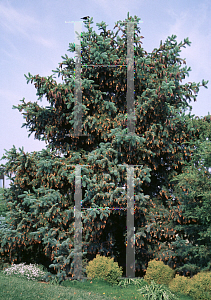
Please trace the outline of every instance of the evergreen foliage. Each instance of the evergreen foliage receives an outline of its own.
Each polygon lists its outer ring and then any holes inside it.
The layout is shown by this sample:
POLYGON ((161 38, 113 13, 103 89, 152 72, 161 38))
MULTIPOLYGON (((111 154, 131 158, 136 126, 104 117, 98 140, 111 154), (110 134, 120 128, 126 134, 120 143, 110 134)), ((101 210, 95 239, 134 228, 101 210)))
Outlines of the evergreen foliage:
MULTIPOLYGON (((37 139, 45 141, 48 145, 40 152, 26 153, 21 148, 19 153, 14 145, 1 159, 7 159, 7 163, 3 166, 5 175, 9 176, 9 172, 15 172, 10 189, 4 191, 4 198, 8 205, 7 222, 10 232, 0 232, 0 252, 2 259, 20 263, 21 252, 29 246, 31 250, 37 245, 42 246, 43 252, 51 261, 60 281, 67 275, 73 273, 74 223, 75 165, 82 164, 82 208, 93 207, 125 208, 127 204, 127 194, 118 185, 122 186, 127 183, 127 168, 118 165, 143 165, 134 168, 134 195, 135 205, 134 220, 136 245, 136 276, 142 276, 150 260, 157 257, 175 268, 182 266, 185 260, 182 254, 176 258, 169 249, 177 234, 176 225, 185 223, 181 208, 182 199, 178 197, 173 198, 173 185, 170 181, 175 176, 181 174, 186 163, 191 161, 196 142, 199 138, 200 130, 191 115, 185 115, 185 111, 189 106, 187 99, 196 101, 196 97, 200 84, 192 83, 181 85, 182 79, 189 75, 190 68, 181 68, 181 64, 187 62, 179 57, 180 48, 190 45, 188 38, 178 44, 175 35, 167 38, 164 44, 148 53, 141 47, 140 27, 134 24, 134 69, 135 129, 136 135, 127 135, 127 104, 126 100, 127 86, 127 68, 118 65, 126 65, 127 51, 127 25, 118 21, 113 28, 118 28, 117 33, 107 29, 107 25, 103 22, 97 24, 101 34, 96 33, 91 27, 93 17, 84 23, 88 32, 82 32, 81 74, 82 90, 82 133, 87 136, 72 137, 75 111, 74 86, 75 82, 74 71, 75 65, 74 60, 66 55, 62 56, 63 60, 51 76, 45 77, 28 73, 27 82, 34 83, 39 101, 45 96, 51 105, 43 108, 36 103, 26 102, 24 97, 21 104, 13 107, 23 113, 26 122, 22 126, 29 127, 30 135, 34 132, 37 139), (63 83, 57 83, 55 79, 55 73, 62 77, 63 83), (101 66, 97 64, 117 65, 115 68, 101 66), (58 156, 58 151, 65 156, 58 156), (118 35, 122 30, 122 37, 118 35)), ((83 236, 82 252, 90 261, 99 253, 116 258, 121 267, 126 260, 126 210, 82 210, 83 236)), ((140 21, 138 17, 129 17, 129 12, 126 21, 140 21)), ((70 43, 68 51, 74 52, 75 48, 74 43, 70 43)), ((202 87, 209 83, 202 80, 202 87)))
POLYGON ((175 183, 174 190, 174 194, 182 200, 182 205, 180 206, 182 210, 183 219, 180 225, 174 226, 178 233, 176 241, 172 243, 172 247, 175 257, 180 257, 184 259, 185 264, 176 270, 180 271, 187 270, 187 275, 193 276, 195 274, 200 270, 211 270, 211 191, 211 177, 209 171, 209 167, 211 167, 211 147, 210 143, 211 135, 211 116, 209 115, 200 120, 195 119, 193 123, 197 126, 200 133, 199 138, 194 144, 190 142, 191 146, 195 146, 196 148, 193 154, 191 161, 186 164, 181 174, 174 177, 171 181, 175 183))

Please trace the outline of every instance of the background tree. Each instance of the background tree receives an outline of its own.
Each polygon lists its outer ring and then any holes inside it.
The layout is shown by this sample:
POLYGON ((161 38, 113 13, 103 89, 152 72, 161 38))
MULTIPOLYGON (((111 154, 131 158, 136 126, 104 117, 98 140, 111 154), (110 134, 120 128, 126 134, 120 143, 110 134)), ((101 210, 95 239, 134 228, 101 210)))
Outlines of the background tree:
POLYGON ((174 228, 178 231, 178 236, 176 241, 172 245, 175 258, 182 257, 186 263, 177 270, 187 270, 190 275, 192 276, 200 270, 210 270, 211 252, 211 235, 210 231, 211 227, 211 194, 210 190, 211 184, 211 178, 209 170, 211 166, 211 147, 210 143, 211 135, 211 116, 209 115, 199 120, 195 119, 194 122, 199 130, 199 134, 198 139, 194 142, 190 143, 196 147, 195 153, 194 151, 191 161, 185 165, 182 173, 174 177, 171 181, 175 183, 174 193, 178 198, 182 200, 182 215, 186 218, 180 222, 182 223, 174 228))
MULTIPOLYGON (((168 251, 164 251, 175 239, 176 230, 174 228, 181 216, 180 199, 172 200, 173 185, 169 181, 176 175, 180 174, 185 163, 190 161, 194 148, 189 146, 183 148, 182 144, 196 139, 198 131, 190 114, 186 116, 182 111, 188 107, 187 99, 196 98, 191 92, 198 93, 200 84, 192 83, 181 85, 180 83, 190 70, 186 67, 181 69, 182 60, 179 56, 180 48, 190 44, 188 38, 179 44, 175 41, 176 36, 168 37, 163 45, 149 54, 141 47, 139 26, 134 24, 134 90, 136 125, 136 136, 127 135, 126 68, 83 67, 81 72, 82 88, 83 133, 90 135, 75 137, 66 135, 74 132, 74 60, 65 55, 54 74, 62 75, 63 83, 58 85, 52 75, 48 77, 33 76, 28 72, 27 83, 34 82, 39 101, 45 95, 51 105, 42 109, 37 103, 28 102, 14 107, 20 111, 25 110, 24 114, 27 123, 22 125, 30 128, 30 133, 35 132, 35 137, 48 142, 47 149, 29 154, 17 153, 15 147, 8 152, 7 161, 4 167, 7 175, 10 170, 16 173, 12 186, 4 194, 5 199, 10 199, 8 218, 11 230, 10 234, 1 234, 1 252, 18 261, 17 248, 24 249, 38 244, 42 245, 47 257, 51 259, 60 279, 69 272, 73 272, 73 264, 69 267, 73 257, 74 215, 74 189, 75 183, 74 168, 66 165, 90 165, 82 167, 82 207, 126 207, 127 200, 126 191, 122 192, 118 185, 126 184, 127 180, 126 168, 118 164, 143 165, 135 168, 134 175, 136 246, 136 276, 143 276, 150 258, 158 257, 175 268, 180 267, 182 262, 174 262, 168 251), (56 157, 57 149, 66 157, 56 157)), ((87 254, 88 261, 100 251, 105 255, 110 255, 122 265, 126 258, 126 211, 121 210, 105 211, 84 211, 82 215, 83 227, 83 252, 87 254)), ((104 21, 97 25, 101 33, 97 35, 89 24, 93 23, 92 18, 84 23, 88 31, 82 33, 82 51, 81 65, 89 64, 114 64, 121 65, 126 64, 127 50, 127 26, 118 21, 114 28, 118 27, 117 33, 107 30, 104 21), (122 30, 122 37, 117 35, 122 30)), ((140 21, 137 17, 129 17, 125 21, 140 21)), ((75 49, 73 42, 69 48, 72 53, 75 49)), ((206 81, 201 84, 206 87, 206 81)))

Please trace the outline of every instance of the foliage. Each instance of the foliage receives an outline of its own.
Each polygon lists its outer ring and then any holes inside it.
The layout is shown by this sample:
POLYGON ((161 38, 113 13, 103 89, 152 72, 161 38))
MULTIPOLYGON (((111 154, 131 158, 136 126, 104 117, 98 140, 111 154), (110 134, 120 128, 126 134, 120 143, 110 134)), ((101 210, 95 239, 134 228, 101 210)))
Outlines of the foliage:
POLYGON ((3 217, 5 218, 6 216, 6 212, 10 211, 8 210, 6 200, 5 202, 2 196, 3 192, 3 188, 0 188, 0 218, 3 217))
POLYGON ((175 242, 171 244, 175 257, 180 256, 185 260, 185 264, 179 268, 175 269, 178 271, 186 269, 191 277, 201 270, 211 270, 211 217, 211 177, 208 169, 211 167, 211 145, 210 141, 211 137, 211 115, 201 120, 194 120, 195 125, 198 127, 200 134, 199 139, 194 143, 195 149, 190 162, 186 163, 181 174, 174 177, 170 182, 174 182, 174 194, 181 199, 181 207, 184 220, 180 225, 175 226, 175 228, 179 234, 175 242))
MULTIPOLYGON (((3 188, 0 188, 0 232, 2 232, 2 231, 7 229, 8 231, 7 227, 8 228, 6 221, 6 214, 9 210, 7 206, 7 202, 4 200, 2 194, 3 196, 3 188)), ((0 256, 0 260, 1 262, 1 258, 0 256)))
MULTIPOLYGON (((191 44, 187 38, 178 45, 174 34, 148 54, 141 46, 139 25, 134 24, 134 91, 136 124, 135 135, 127 135, 126 113, 127 69, 118 65, 125 65, 127 56, 127 38, 126 23, 117 22, 114 28, 118 28, 117 33, 107 29, 104 21, 97 25, 101 31, 98 35, 91 26, 92 18, 84 22, 88 32, 82 32, 81 75, 83 112, 82 127, 84 136, 75 137, 71 135, 73 130, 75 107, 74 88, 77 81, 74 76, 75 64, 74 60, 66 55, 54 74, 62 75, 62 83, 58 84, 52 75, 45 77, 28 73, 27 82, 34 83, 40 101, 44 95, 51 105, 44 108, 35 103, 28 102, 12 107, 23 113, 26 123, 22 125, 30 128, 30 135, 35 132, 35 138, 43 140, 48 143, 47 148, 39 152, 25 153, 23 147, 18 154, 14 145, 1 159, 8 159, 6 164, 2 165, 4 172, 12 181, 10 188, 2 194, 9 208, 6 221, 10 231, 3 230, 0 235, 0 253, 3 260, 20 263, 23 258, 23 253, 26 249, 43 256, 50 261, 49 268, 54 268, 60 282, 69 274, 73 274, 74 264, 74 214, 75 166, 80 163, 82 178, 82 207, 97 210, 82 210, 83 237, 82 252, 90 260, 98 253, 114 257, 122 264, 126 259, 126 211, 118 208, 125 208, 127 203, 126 191, 121 193, 121 186, 127 182, 126 165, 138 165, 134 171, 134 192, 135 207, 134 218, 136 250, 136 276, 145 272, 149 260, 156 257, 179 268, 185 261, 183 256, 175 258, 174 253, 169 250, 177 232, 174 227, 183 221, 181 206, 182 199, 172 197, 173 187, 170 181, 174 176, 181 174, 185 163, 191 160, 195 148, 187 143, 196 144, 200 131, 194 122, 193 116, 183 113, 189 106, 186 99, 197 99, 191 92, 198 93, 200 84, 192 83, 180 84, 191 69, 186 67, 181 68, 181 63, 186 61, 178 57, 181 48, 191 44), (115 68, 105 68, 102 64, 112 65, 117 64, 115 68), (108 212, 101 209, 103 207, 113 207, 108 212), (15 177, 11 178, 9 172, 15 172, 15 177), (123 34, 121 38, 117 35, 121 30, 123 34), (57 150, 65 156, 58 156, 57 150), (87 65, 102 65, 91 67, 87 65)), ((139 22, 139 17, 129 17, 129 12, 125 21, 139 22)), ((73 52, 76 46, 71 43, 68 51, 73 52)), ((35 262, 40 263, 40 257, 34 257, 35 262)), ((208 83, 202 80, 202 87, 208 83)))
POLYGON ((168 285, 170 281, 174 278, 175 273, 176 272, 169 267, 170 266, 165 265, 162 261, 158 261, 154 259, 154 260, 149 261, 148 265, 144 279, 146 281, 149 283, 153 280, 157 283, 159 284, 163 284, 168 285))
POLYGON ((4 270, 9 267, 10 267, 10 264, 8 263, 4 263, 0 262, 0 270, 4 270))
POLYGON ((193 278, 187 278, 183 276, 176 275, 174 279, 170 282, 169 287, 173 292, 181 291, 184 294, 190 295, 195 300, 207 300, 211 299, 211 272, 201 272, 191 277, 193 278))
MULTIPOLYGON (((48 257, 45 256, 44 250, 44 246, 39 243, 36 244, 32 246, 28 245, 25 245, 21 247, 16 250, 16 256, 19 257, 18 262, 19 263, 24 262, 28 264, 32 263, 33 264, 43 264, 43 266, 47 267, 48 271, 50 271, 49 266, 49 265, 51 261, 48 257)), ((1 237, 7 234, 8 235, 12 233, 12 230, 9 225, 10 218, 6 215, 5 217, 2 217, 1 226, 0 237, 1 237)), ((4 257, 3 254, 0 258, 0 266, 1 270, 4 265, 11 265, 11 258, 10 260, 8 256, 4 257)), ((52 273, 56 273, 53 270, 52 273)))
POLYGON ((152 280, 151 285, 147 286, 147 285, 138 290, 143 296, 147 296, 149 300, 163 299, 166 300, 170 299, 173 300, 179 300, 179 298, 178 298, 167 289, 164 286, 157 284, 153 281, 152 280), (169 298, 170 297, 172 298, 169 298))
POLYGON ((86 269, 86 274, 87 272, 88 277, 95 278, 101 278, 106 280, 110 283, 113 284, 117 284, 119 281, 119 277, 123 276, 122 275, 122 268, 119 268, 118 263, 114 262, 114 258, 110 258, 103 256, 97 255, 96 258, 89 262, 86 269))
POLYGON ((125 279, 121 279, 118 284, 118 286, 120 286, 124 288, 129 286, 127 285, 133 285, 138 286, 147 284, 146 280, 145 282, 143 278, 139 279, 137 278, 133 279, 135 278, 123 278, 125 279))
POLYGON ((210 300, 211 298, 211 272, 201 272, 193 276, 193 278, 191 278, 191 289, 189 294, 193 297, 194 300, 210 300))
POLYGON ((181 293, 188 294, 190 289, 189 286, 190 278, 184 277, 186 276, 181 276, 178 274, 176 274, 174 278, 170 281, 169 286, 170 289, 174 292, 180 291, 181 293))

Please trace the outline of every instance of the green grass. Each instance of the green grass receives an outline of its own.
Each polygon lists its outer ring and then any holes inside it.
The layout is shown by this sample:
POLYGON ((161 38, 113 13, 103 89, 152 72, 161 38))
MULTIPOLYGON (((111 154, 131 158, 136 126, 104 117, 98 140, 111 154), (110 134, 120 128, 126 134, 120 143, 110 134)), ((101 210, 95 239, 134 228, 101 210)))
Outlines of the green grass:
MULTIPOLYGON (((126 287, 112 286, 108 284, 107 285, 103 282, 99 280, 98 282, 96 279, 95 284, 92 279, 92 285, 90 290, 90 280, 88 280, 84 283, 73 281, 66 281, 62 284, 69 287, 70 287, 74 286, 87 291, 94 291, 99 292, 101 296, 103 292, 112 299, 120 299, 124 300, 135 299, 146 299, 146 294, 144 297, 138 290, 145 286, 149 286, 149 284, 143 279, 140 280, 140 286, 128 285, 126 287)), ((191 300, 192 298, 193 297, 188 297, 184 295, 173 293, 179 298, 177 299, 187 300, 191 300)))
MULTIPOLYGON (((37 281, 36 279, 33 281, 26 278, 21 278, 16 275, 5 275, 1 270, 0 275, 0 299, 5 300, 14 299, 18 300, 33 299, 33 298, 46 300, 63 299, 61 300, 90 299, 94 300, 97 299, 120 299, 124 300, 135 299, 146 299, 146 296, 144 297, 136 290, 142 287, 132 286, 129 285, 125 288, 117 286, 113 286, 113 287, 104 281, 95 279, 91 280, 87 280, 83 282, 65 280, 61 285, 49 283, 41 282, 37 281)), ((184 300, 192 300, 192 298, 188 296, 183 295, 174 293, 179 299, 184 300)), ((143 286, 147 284, 143 279, 143 286)))
POLYGON ((81 289, 67 287, 54 285, 42 282, 28 280, 27 278, 19 278, 14 275, 5 275, 0 272, 0 299, 5 300, 13 299, 17 300, 34 299, 52 300, 59 299, 63 300, 82 299, 112 299, 103 295, 99 295, 95 292, 90 291, 90 292, 85 291, 81 289))

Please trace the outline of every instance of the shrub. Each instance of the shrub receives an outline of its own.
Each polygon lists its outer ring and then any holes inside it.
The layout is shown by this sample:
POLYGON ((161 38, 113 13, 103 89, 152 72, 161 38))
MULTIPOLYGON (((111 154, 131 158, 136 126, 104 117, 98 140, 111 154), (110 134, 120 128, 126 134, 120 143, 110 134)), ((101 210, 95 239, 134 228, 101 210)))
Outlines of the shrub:
POLYGON ((117 262, 114 262, 114 259, 103 256, 101 256, 98 254, 95 259, 89 262, 86 268, 86 272, 88 277, 102 279, 106 280, 109 283, 114 284, 118 284, 119 280, 119 279, 122 275, 123 271, 122 272, 122 267, 119 267, 117 262))
POLYGON ((169 289, 174 292, 179 292, 183 294, 189 294, 190 288, 190 281, 191 279, 184 276, 180 276, 179 274, 176 274, 175 278, 172 279, 169 284, 169 289))
POLYGON ((163 284, 167 286, 168 286, 170 281, 174 278, 175 272, 175 271, 170 268, 170 267, 166 265, 161 261, 157 261, 154 259, 148 263, 148 267, 146 271, 146 274, 143 279, 149 283, 153 280, 158 284, 163 284))
POLYGON ((211 298, 211 272, 200 272, 192 277, 190 281, 191 285, 190 296, 192 296, 194 300, 196 299, 205 300, 210 300, 211 298))
POLYGON ((210 300, 211 298, 211 272, 201 272, 191 277, 193 278, 187 278, 183 276, 176 275, 176 277, 170 282, 169 287, 173 292, 178 292, 189 295, 195 300, 210 300))

